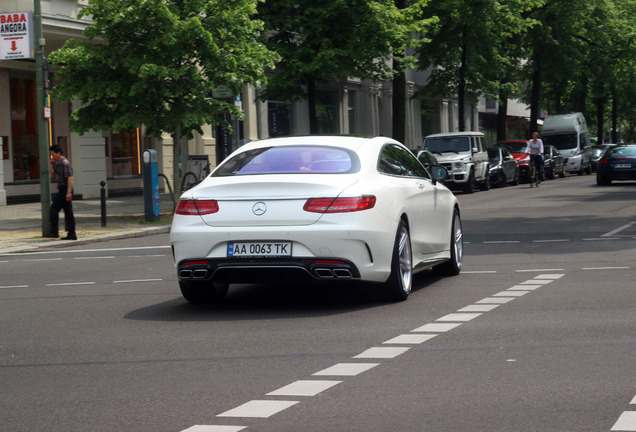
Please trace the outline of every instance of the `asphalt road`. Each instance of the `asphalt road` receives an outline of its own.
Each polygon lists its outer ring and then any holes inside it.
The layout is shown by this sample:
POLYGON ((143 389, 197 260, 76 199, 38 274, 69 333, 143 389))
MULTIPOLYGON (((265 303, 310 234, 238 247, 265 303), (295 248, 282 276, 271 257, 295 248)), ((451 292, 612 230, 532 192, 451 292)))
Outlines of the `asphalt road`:
POLYGON ((428 272, 417 276, 415 289, 406 303, 386 303, 371 287, 276 285, 233 285, 223 306, 194 306, 183 301, 178 289, 166 234, 0 258, 0 431, 81 431, 188 432, 387 431, 636 431, 636 183, 597 187, 591 175, 546 181, 536 190, 523 185, 467 195, 459 194, 466 240, 464 271, 457 277, 439 278, 428 272))

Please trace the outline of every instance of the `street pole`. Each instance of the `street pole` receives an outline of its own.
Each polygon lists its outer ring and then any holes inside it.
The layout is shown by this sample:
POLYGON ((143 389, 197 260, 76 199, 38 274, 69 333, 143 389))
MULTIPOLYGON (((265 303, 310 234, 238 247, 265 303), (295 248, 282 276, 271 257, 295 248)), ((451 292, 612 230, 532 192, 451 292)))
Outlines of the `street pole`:
POLYGON ((44 115, 44 107, 48 105, 48 98, 45 89, 46 80, 49 78, 45 77, 44 40, 43 36, 42 23, 41 0, 34 0, 34 24, 35 42, 36 46, 35 51, 36 75, 36 107, 38 123, 39 160, 40 182, 41 207, 42 227, 42 236, 46 235, 50 233, 51 227, 49 216, 51 201, 50 172, 50 157, 48 133, 48 122, 44 115))

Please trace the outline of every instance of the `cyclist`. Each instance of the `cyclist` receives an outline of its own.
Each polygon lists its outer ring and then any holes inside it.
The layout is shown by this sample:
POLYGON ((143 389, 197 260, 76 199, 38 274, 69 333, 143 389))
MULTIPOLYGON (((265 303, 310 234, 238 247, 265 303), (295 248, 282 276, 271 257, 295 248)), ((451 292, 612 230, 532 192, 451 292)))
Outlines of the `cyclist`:
POLYGON ((539 137, 539 133, 535 131, 532 135, 532 139, 528 141, 528 146, 527 151, 530 155, 530 161, 531 165, 535 167, 535 174, 539 183, 543 181, 543 160, 544 148, 543 141, 539 137))

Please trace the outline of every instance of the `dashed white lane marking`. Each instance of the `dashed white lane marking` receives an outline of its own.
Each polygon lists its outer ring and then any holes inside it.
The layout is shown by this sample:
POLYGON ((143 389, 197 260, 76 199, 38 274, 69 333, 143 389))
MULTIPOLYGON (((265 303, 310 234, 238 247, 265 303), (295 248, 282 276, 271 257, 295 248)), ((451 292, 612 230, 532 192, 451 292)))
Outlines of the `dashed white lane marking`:
POLYGON ((615 270, 628 269, 631 267, 625 266, 612 266, 614 267, 609 266, 607 267, 590 267, 582 268, 582 270, 591 270, 595 271, 600 270, 615 270))
POLYGON ((604 237, 606 238, 584 238, 583 241, 598 241, 615 240, 620 240, 620 238, 608 237, 604 237))
MULTIPOLYGON (((536 276, 536 279, 553 280, 559 279, 560 278, 564 276, 564 274, 543 274, 536 276)), ((554 271, 563 271, 563 269, 558 269, 556 270, 551 270, 554 271)), ((551 271, 549 270, 543 270, 546 271, 551 271)))
MULTIPOLYGON (((386 344, 416 345, 432 339, 441 333, 447 332, 497 307, 531 291, 527 290, 521 291, 516 288, 521 287, 536 289, 564 276, 563 274, 543 274, 530 281, 523 282, 509 289, 480 300, 473 304, 460 309, 455 313, 448 314, 438 319, 433 323, 428 323, 413 330, 408 334, 399 335, 384 342, 386 344)), ((260 400, 253 400, 216 416, 223 417, 267 418, 298 403, 300 401, 260 400)), ((266 394, 266 396, 314 396, 342 382, 329 380, 300 380, 266 394)), ((379 365, 379 363, 339 363, 313 374, 313 376, 355 376, 379 365)), ((392 359, 408 351, 411 347, 372 347, 353 357, 355 359, 392 359)), ((234 429, 221 429, 225 426, 204 426, 198 425, 181 432, 230 432, 234 429)), ((516 361, 512 359, 507 361, 516 361)))
POLYGON ((515 270, 516 273, 520 273, 537 272, 548 272, 563 271, 565 270, 561 268, 558 268, 554 269, 525 269, 515 270))
POLYGON ((611 430, 614 431, 636 431, 636 411, 624 411, 621 415, 617 421, 614 425, 611 430))
POLYGON ((505 304, 515 299, 513 298, 499 297, 495 298, 491 297, 488 297, 483 299, 476 302, 476 304, 505 304))
POLYGON ((121 280, 113 281, 114 284, 123 283, 132 283, 151 282, 161 281, 164 279, 158 278, 156 279, 146 279, 126 280, 121 280))
POLYGON ((533 243, 546 243, 563 242, 569 242, 572 240, 568 239, 549 239, 545 240, 533 240, 533 243))
POLYGON ((411 332, 446 332, 451 330, 461 325, 461 323, 429 323, 415 329, 411 332))
POLYGON ((500 296, 505 297, 518 297, 522 296, 526 294, 531 291, 516 291, 512 290, 510 291, 504 291, 494 294, 493 295, 493 296, 498 297, 500 296))
POLYGON ((441 322, 447 321, 458 322, 466 322, 478 317, 483 313, 452 313, 437 319, 436 321, 441 322))
POLYGON ((485 241, 482 243, 487 244, 518 244, 522 242, 518 241, 485 241))
POLYGON ((335 365, 318 372, 317 372, 312 375, 319 376, 356 376, 379 365, 381 363, 339 363, 335 365))
POLYGON ((355 356, 353 358, 369 359, 373 358, 378 359, 385 359, 394 358, 402 354, 411 348, 405 347, 374 347, 370 348, 355 356))
POLYGON ((78 260, 85 260, 102 259, 113 259, 116 257, 114 256, 94 256, 92 257, 76 257, 73 259, 78 260))
POLYGON ((497 304, 484 304, 482 305, 470 305, 460 309, 456 312, 487 312, 492 310, 500 306, 497 304))
POLYGON ((10 286, 0 286, 0 289, 8 289, 23 288, 27 288, 30 286, 28 285, 14 285, 10 286))
POLYGON ((519 284, 521 285, 516 285, 512 287, 511 286, 508 290, 516 291, 517 290, 526 291, 530 290, 531 291, 535 290, 543 286, 544 285, 523 285, 519 284))
POLYGON ((84 281, 86 282, 74 282, 58 283, 54 283, 46 284, 47 287, 60 286, 66 286, 85 285, 93 285, 97 282, 88 281, 84 281))
POLYGON ((494 270, 493 270, 491 271, 462 271, 463 274, 493 274, 498 272, 494 270))
POLYGON ((298 403, 298 401, 266 400, 253 400, 235 408, 220 414, 216 417, 235 417, 258 418, 267 418, 294 405, 298 403))
POLYGON ((22 261, 29 262, 33 262, 52 261, 60 261, 63 259, 61 258, 41 258, 37 259, 26 259, 22 261))
POLYGON ((342 381, 312 380, 300 380, 266 394, 269 396, 314 396, 342 382, 342 381))
POLYGON ((246 428, 246 426, 230 426, 216 425, 218 426, 210 425, 195 425, 183 431, 184 432, 238 432, 246 428))
POLYGON ((431 339, 438 335, 434 334, 404 334, 383 342, 383 344, 420 344, 431 339))

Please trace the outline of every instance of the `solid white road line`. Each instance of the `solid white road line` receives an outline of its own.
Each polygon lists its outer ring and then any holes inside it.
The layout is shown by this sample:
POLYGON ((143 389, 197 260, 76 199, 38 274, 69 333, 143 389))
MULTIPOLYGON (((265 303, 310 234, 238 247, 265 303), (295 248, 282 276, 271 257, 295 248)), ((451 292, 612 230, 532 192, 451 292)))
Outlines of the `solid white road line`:
POLYGON ((265 395, 270 396, 314 396, 342 382, 343 381, 313 380, 299 380, 297 381, 265 395))

